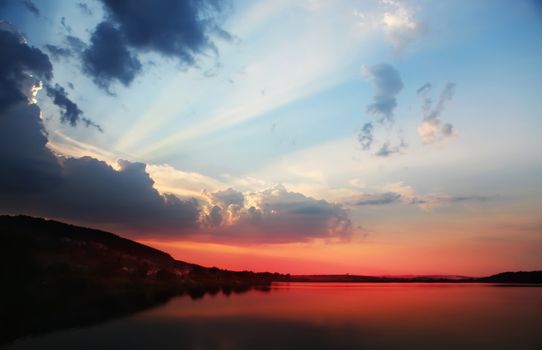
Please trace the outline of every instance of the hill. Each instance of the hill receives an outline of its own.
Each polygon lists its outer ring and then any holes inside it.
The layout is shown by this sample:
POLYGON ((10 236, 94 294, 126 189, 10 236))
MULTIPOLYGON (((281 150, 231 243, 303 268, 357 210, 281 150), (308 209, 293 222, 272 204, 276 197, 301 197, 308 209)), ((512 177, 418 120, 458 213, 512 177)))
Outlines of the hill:
POLYGON ((70 225, 55 221, 23 216, 0 216, 0 272, 3 280, 0 292, 0 343, 26 335, 45 332, 56 329, 90 324, 153 306, 163 302, 174 296, 186 294, 193 298, 198 298, 206 294, 242 292, 252 288, 268 288, 273 280, 287 279, 283 275, 267 273, 237 272, 205 267, 176 260, 166 253, 107 232, 70 225))

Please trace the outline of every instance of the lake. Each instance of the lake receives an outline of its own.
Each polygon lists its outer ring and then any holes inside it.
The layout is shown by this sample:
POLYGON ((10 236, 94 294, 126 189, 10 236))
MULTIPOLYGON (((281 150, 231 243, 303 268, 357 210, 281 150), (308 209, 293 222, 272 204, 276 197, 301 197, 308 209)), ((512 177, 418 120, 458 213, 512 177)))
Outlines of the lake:
POLYGON ((273 285, 269 291, 252 290, 243 294, 215 295, 196 300, 185 297, 178 297, 158 307, 129 316, 86 328, 64 330, 32 338, 20 339, 5 349, 261 349, 538 349, 542 349, 542 288, 525 286, 508 286, 484 284, 364 283, 286 283, 273 285))

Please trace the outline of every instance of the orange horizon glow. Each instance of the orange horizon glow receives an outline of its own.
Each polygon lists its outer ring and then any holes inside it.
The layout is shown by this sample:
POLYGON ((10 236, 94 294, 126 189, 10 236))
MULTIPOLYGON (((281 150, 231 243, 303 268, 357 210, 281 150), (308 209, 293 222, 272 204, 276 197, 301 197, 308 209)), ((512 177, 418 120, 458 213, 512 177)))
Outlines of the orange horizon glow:
POLYGON ((289 273, 294 275, 315 274, 397 275, 459 275, 475 277, 482 277, 506 271, 535 270, 540 268, 533 259, 532 265, 528 266, 515 257, 527 251, 527 246, 509 247, 506 252, 502 246, 495 245, 492 250, 472 244, 458 243, 438 246, 424 245, 410 247, 372 243, 354 242, 339 244, 328 244, 321 242, 247 246, 187 241, 175 241, 139 240, 139 242, 167 252, 176 259, 205 266, 239 271, 246 270, 261 272, 289 273), (510 257, 503 258, 506 254, 510 257))

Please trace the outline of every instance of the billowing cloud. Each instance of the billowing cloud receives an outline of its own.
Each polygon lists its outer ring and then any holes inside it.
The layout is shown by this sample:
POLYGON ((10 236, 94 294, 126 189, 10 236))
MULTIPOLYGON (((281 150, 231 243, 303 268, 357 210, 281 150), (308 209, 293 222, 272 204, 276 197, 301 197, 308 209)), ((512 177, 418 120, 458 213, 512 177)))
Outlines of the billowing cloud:
POLYGON ((43 53, 38 49, 30 46, 26 44, 26 40, 19 34, 15 28, 8 24, 0 21, 0 48, 2 53, 0 56, 0 111, 13 104, 19 102, 25 102, 29 98, 28 94, 32 92, 31 87, 40 79, 48 80, 52 78, 52 66, 47 55, 43 53))
POLYGON ((83 66, 84 72, 91 76, 97 85, 109 91, 109 86, 112 80, 116 80, 127 86, 132 82, 137 73, 141 71, 142 65, 138 59, 125 45, 122 33, 113 25, 108 22, 103 22, 96 27, 91 37, 91 41, 90 45, 82 54, 83 66))
MULTIPOLYGON (((177 238, 181 236, 215 240, 228 239, 246 242, 271 243, 304 241, 316 238, 328 240, 344 240, 350 236, 352 226, 346 210, 340 205, 290 192, 280 185, 260 192, 242 193, 231 188, 220 191, 202 193, 202 203, 194 199, 182 199, 172 194, 158 192, 145 164, 119 160, 115 167, 88 156, 78 158, 55 155, 47 146, 48 137, 32 92, 41 81, 26 83, 31 74, 49 79, 53 75, 47 56, 37 49, 30 48, 12 32, 0 31, 0 36, 12 50, 1 59, 7 64, 0 68, 2 87, 13 98, 6 101, 0 112, 0 163, 4 166, 0 176, 0 212, 44 216, 112 230, 125 234, 177 238), (18 61, 9 56, 18 57, 18 61)), ((79 107, 68 98, 65 89, 45 82, 47 93, 61 110, 62 119, 71 124, 84 121, 79 107)))
POLYGON ((92 35, 90 45, 83 55, 84 71, 101 87, 107 90, 113 81, 118 81, 125 85, 129 85, 141 70, 141 64, 137 56, 140 53, 154 52, 166 57, 175 59, 183 65, 193 66, 197 65, 197 57, 206 52, 216 53, 215 46, 210 38, 211 33, 222 38, 232 38, 229 34, 218 26, 215 16, 222 11, 220 1, 208 0, 195 1, 175 0, 152 1, 154 0, 128 1, 101 0, 107 15, 104 21, 97 26, 92 35))
MULTIPOLYGON (((153 181, 146 172, 144 164, 120 161, 117 170, 105 163, 89 157, 78 158, 58 157, 47 148, 47 135, 40 115, 40 111, 33 98, 41 83, 37 78, 48 80, 52 79, 52 67, 47 56, 38 49, 29 46, 13 27, 2 26, 0 32, 0 85, 2 99, 0 107, 0 163, 2 167, 0 174, 0 211, 14 213, 22 213, 75 220, 87 223, 116 226, 138 230, 154 228, 160 230, 180 230, 197 225, 199 210, 195 200, 183 201, 172 195, 161 195, 153 186, 153 181)), ((53 86, 46 82, 48 93, 61 109, 62 118, 72 125, 80 121, 86 122, 76 104, 69 100, 64 89, 57 85, 53 86)))
POLYGON ((207 194, 209 205, 202 207, 201 218, 202 224, 210 234, 218 240, 223 239, 251 242, 271 242, 278 243, 302 241, 318 238, 330 240, 344 240, 349 238, 352 232, 352 225, 347 212, 341 205, 308 197, 302 194, 288 191, 280 184, 262 191, 243 193, 230 189, 207 194))
POLYGON ((418 128, 418 132, 421 138, 423 143, 427 144, 436 142, 437 141, 446 141, 456 135, 453 125, 449 123, 443 123, 441 116, 445 108, 446 103, 452 100, 455 90, 455 84, 448 82, 445 86, 436 104, 433 107, 433 101, 429 96, 432 89, 432 84, 427 83, 418 89, 417 94, 423 99, 422 106, 423 118, 422 122, 418 128))
POLYGON ((0 22, 0 48, 3 53, 0 57, 0 111, 15 104, 32 102, 36 94, 42 87, 42 80, 46 81, 47 95, 52 98, 52 102, 61 109, 61 121, 74 126, 81 120, 85 125, 101 128, 91 120, 82 116, 82 112, 77 105, 69 99, 64 88, 57 84, 53 86, 48 83, 53 77, 53 68, 47 55, 40 50, 29 46, 24 38, 14 27, 4 22, 0 22))

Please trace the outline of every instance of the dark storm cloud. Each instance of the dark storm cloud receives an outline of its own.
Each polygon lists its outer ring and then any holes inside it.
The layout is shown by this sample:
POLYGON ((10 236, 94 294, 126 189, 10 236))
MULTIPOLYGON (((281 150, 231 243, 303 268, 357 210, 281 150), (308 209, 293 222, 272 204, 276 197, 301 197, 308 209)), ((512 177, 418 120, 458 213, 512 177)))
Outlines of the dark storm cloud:
POLYGON ((47 81, 52 75, 50 62, 40 50, 31 48, 14 33, 0 30, 0 51, 5 54, 1 56, 0 79, 3 96, 16 96, 5 101, 0 113, 0 213, 25 214, 54 218, 115 231, 124 234, 162 237, 197 236, 203 233, 207 238, 259 243, 272 243, 305 241, 314 238, 336 240, 344 240, 350 238, 352 227, 348 212, 341 205, 311 198, 299 193, 290 192, 280 185, 260 192, 242 193, 231 188, 213 193, 204 192, 208 201, 201 205, 194 199, 183 200, 171 194, 162 194, 154 188, 154 181, 147 172, 145 164, 120 160, 115 168, 106 163, 90 157, 75 158, 58 156, 47 147, 48 139, 38 106, 32 102, 30 91, 40 83, 34 79, 28 83, 31 74, 44 77, 47 94, 61 110, 61 119, 71 124, 85 121, 78 106, 69 99, 64 89, 47 81))
POLYGON ((102 131, 102 128, 91 120, 83 116, 83 112, 79 109, 78 105, 68 98, 66 90, 61 86, 57 84, 53 86, 46 84, 47 95, 52 98, 53 103, 60 108, 61 112, 61 121, 69 123, 72 126, 76 126, 79 122, 83 122, 87 127, 92 126, 96 127, 100 131, 102 131))
POLYGON ((25 101, 17 101, 0 110, 0 165, 2 169, 0 173, 0 203, 3 203, 4 209, 21 200, 32 201, 32 195, 46 190, 60 183, 61 179, 61 169, 57 159, 46 146, 48 140, 41 120, 39 107, 35 105, 30 105, 25 101))
POLYGON ((130 84, 141 69, 141 64, 137 57, 132 54, 125 45, 122 33, 110 23, 106 22, 102 22, 97 27, 91 37, 90 47, 83 51, 82 55, 84 72, 93 77, 94 82, 99 86, 107 90, 112 80, 117 80, 126 86, 130 84))
POLYGON ((35 78, 48 80, 52 78, 52 65, 47 56, 38 49, 27 45, 21 35, 17 33, 15 28, 4 22, 0 22, 0 55, 0 111, 13 104, 19 102, 23 102, 27 100, 27 96, 23 93, 23 89, 33 84, 30 74, 35 78))
POLYGON ((22 0, 22 2, 26 9, 36 16, 39 17, 40 17, 40 11, 36 5, 30 0, 22 0))
MULTIPOLYGON (((194 201, 183 201, 171 195, 162 195, 154 189, 152 180, 146 172, 144 164, 120 161, 118 171, 100 161, 89 157, 77 158, 56 157, 47 146, 48 139, 37 105, 30 102, 32 88, 38 85, 37 76, 49 81, 52 76, 52 68, 47 56, 38 49, 29 47, 13 27, 2 25, 0 33, 0 85, 2 100, 0 111, 0 163, 2 167, 0 174, 0 211, 10 213, 22 213, 75 220, 83 222, 137 229, 153 227, 158 230, 177 230, 196 225, 198 217, 198 206, 194 201)), ((71 124, 83 121, 80 109, 68 98, 64 89, 57 85, 51 86, 46 82, 47 92, 62 111, 62 118, 71 124)))
POLYGON ((399 72, 392 66, 388 64, 378 64, 370 66, 365 66, 363 72, 365 78, 373 83, 376 89, 376 93, 373 99, 373 103, 367 106, 367 111, 376 117, 379 122, 393 122, 393 112, 397 105, 396 96, 403 88, 403 84, 399 72))
POLYGON ((61 109, 61 122, 67 122, 74 127, 80 120, 86 125, 101 128, 89 119, 82 117, 82 112, 76 104, 68 98, 65 90, 59 85, 51 86, 48 82, 53 78, 52 66, 47 55, 38 49, 29 46, 15 28, 9 25, 4 22, 0 22, 0 47, 2 54, 0 57, 0 111, 12 105, 19 103, 27 103, 32 93, 32 88, 39 86, 39 80, 47 81, 45 84, 48 96, 52 98, 52 102, 61 109))
POLYGON ((227 40, 234 38, 217 25, 215 18, 222 10, 220 1, 192 0, 164 0, 160 1, 148 0, 133 1, 101 0, 107 15, 104 21, 99 24, 92 35, 90 47, 84 52, 83 59, 86 74, 91 76, 100 87, 107 89, 113 81, 119 81, 126 86, 132 82, 136 74, 140 72, 141 66, 137 57, 138 53, 154 52, 166 57, 175 59, 183 65, 196 66, 198 56, 205 52, 216 52, 216 48, 209 36, 213 34, 227 40))
MULTIPOLYGON (((91 224, 137 230, 149 229, 162 230, 180 230, 197 225, 199 210, 196 201, 183 201, 171 195, 161 195, 153 186, 153 181, 146 172, 144 164, 120 161, 118 170, 91 157, 75 158, 57 157, 47 146, 48 141, 38 105, 31 103, 31 90, 40 84, 36 79, 40 77, 47 81, 52 78, 52 68, 47 56, 38 49, 29 47, 13 27, 1 26, 9 30, 0 30, 0 85, 2 100, 0 111, 0 163, 2 167, 0 174, 0 211, 7 213, 21 213, 66 219, 91 224)), ((63 120, 71 124, 91 122, 84 119, 78 106, 69 99, 64 89, 58 85, 52 86, 45 82, 46 88, 54 103, 61 108, 63 120)))

